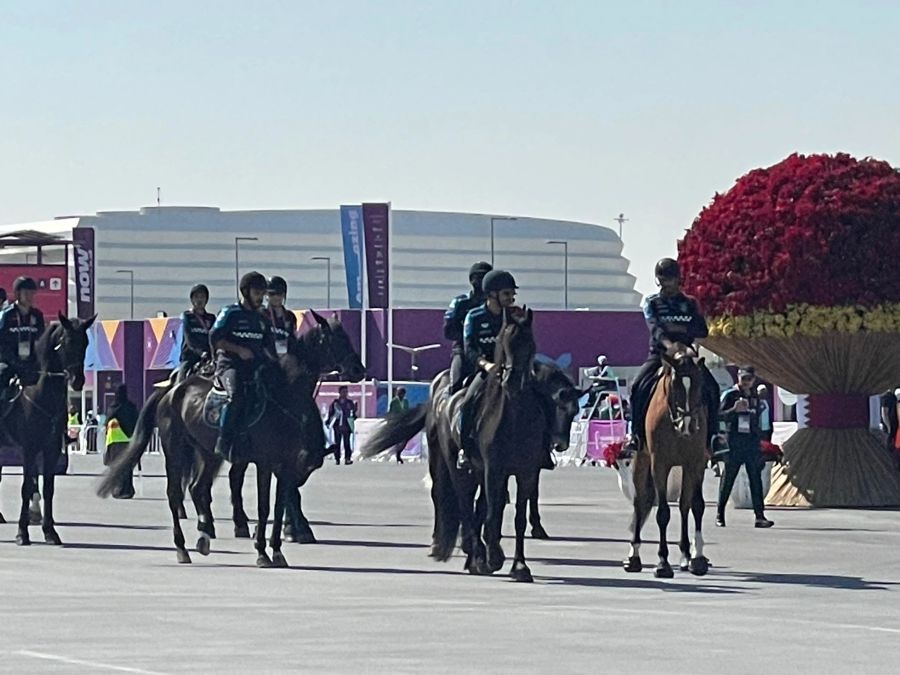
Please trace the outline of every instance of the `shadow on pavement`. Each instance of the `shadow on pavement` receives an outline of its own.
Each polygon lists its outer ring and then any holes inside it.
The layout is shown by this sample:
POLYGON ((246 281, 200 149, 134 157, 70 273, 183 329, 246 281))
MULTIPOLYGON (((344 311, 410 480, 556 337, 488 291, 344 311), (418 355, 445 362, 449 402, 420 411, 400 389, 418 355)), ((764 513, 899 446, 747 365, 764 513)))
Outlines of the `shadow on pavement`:
POLYGON ((728 575, 738 580, 756 583, 800 585, 815 588, 828 588, 842 590, 888 590, 893 586, 900 586, 900 582, 868 581, 860 577, 843 576, 839 575, 762 573, 748 572, 729 572, 728 575))
MULTIPOLYGON (((555 577, 535 575, 535 580, 545 582, 549 584, 560 583, 566 585, 599 588, 653 589, 668 592, 677 592, 707 594, 740 594, 746 592, 736 586, 712 585, 704 581, 697 580, 695 584, 686 584, 675 581, 667 581, 652 579, 641 579, 631 575, 627 578, 613 579, 598 579, 582 577, 555 577)), ((688 572, 682 574, 692 579, 688 572)))
POLYGON ((396 548, 419 549, 425 549, 430 547, 425 544, 416 544, 401 542, 377 541, 343 540, 323 540, 319 539, 318 544, 322 545, 341 546, 381 548, 396 548))
POLYGON ((317 526, 350 527, 392 528, 411 527, 421 527, 424 525, 412 523, 348 523, 325 521, 314 521, 310 521, 310 525, 317 526))
POLYGON ((72 527, 95 528, 106 528, 132 530, 170 530, 172 525, 136 525, 118 524, 96 523, 70 523, 58 522, 55 524, 59 527, 74 528, 72 527))
MULTIPOLYGON (((161 551, 175 553, 175 546, 161 546, 139 545, 92 543, 67 543, 62 547, 72 549, 101 550, 161 551)), ((253 552, 249 549, 246 551, 237 551, 225 550, 213 548, 210 554, 241 555, 245 555, 253 552)), ((193 549, 188 550, 193 553, 193 549)))

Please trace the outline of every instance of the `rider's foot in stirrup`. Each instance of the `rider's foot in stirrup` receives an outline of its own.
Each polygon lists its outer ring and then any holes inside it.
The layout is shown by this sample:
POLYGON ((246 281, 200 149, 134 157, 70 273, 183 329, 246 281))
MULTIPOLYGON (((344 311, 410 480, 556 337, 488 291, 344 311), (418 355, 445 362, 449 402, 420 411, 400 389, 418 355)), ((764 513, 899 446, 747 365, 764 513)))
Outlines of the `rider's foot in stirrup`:
POLYGON ((712 438, 710 445, 710 456, 717 460, 728 454, 730 451, 726 441, 721 436, 717 435, 712 438))
POLYGON ((462 470, 469 470, 471 467, 467 454, 465 450, 461 448, 459 451, 457 458, 457 469, 462 470))

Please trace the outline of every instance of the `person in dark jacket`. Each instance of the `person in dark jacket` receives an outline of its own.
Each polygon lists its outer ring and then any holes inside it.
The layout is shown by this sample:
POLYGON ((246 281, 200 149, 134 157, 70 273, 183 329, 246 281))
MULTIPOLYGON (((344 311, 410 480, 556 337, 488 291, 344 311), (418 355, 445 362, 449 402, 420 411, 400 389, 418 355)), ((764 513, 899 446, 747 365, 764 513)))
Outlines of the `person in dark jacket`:
MULTIPOLYGON (((15 301, 0 312, 0 421, 8 414, 11 399, 15 393, 11 386, 13 378, 17 377, 22 387, 36 384, 38 377, 38 365, 35 347, 45 329, 44 315, 33 305, 38 286, 30 277, 18 277, 14 283, 15 301)), ((0 432, 0 437, 5 443, 10 443, 5 427, 0 432)))
POLYGON ((181 318, 183 332, 182 345, 179 368, 176 374, 176 382, 183 380, 210 352, 209 336, 216 317, 206 310, 209 299, 209 289, 203 284, 198 284, 191 288, 190 297, 192 308, 183 312, 181 318))
POLYGON ((334 434, 334 455, 336 464, 341 465, 341 445, 344 447, 345 466, 353 464, 352 457, 351 438, 357 413, 357 404, 348 397, 348 386, 340 386, 338 398, 331 403, 325 426, 331 426, 334 434))
MULTIPOLYGON (((649 356, 633 381, 631 390, 632 434, 628 452, 636 452, 645 444, 645 420, 650 398, 662 364, 662 358, 677 342, 693 348, 696 340, 708 336, 708 326, 696 300, 684 294, 681 289, 681 278, 679 265, 674 259, 664 258, 657 263, 654 274, 661 291, 647 298, 642 308, 650 335, 649 356)), ((719 449, 716 443, 718 429, 719 385, 705 365, 702 367, 704 386, 704 398, 707 408, 707 444, 715 454, 719 449)))
POLYGON ((457 392, 461 388, 466 377, 472 373, 465 358, 464 350, 464 322, 469 311, 483 304, 485 300, 483 288, 483 279, 493 268, 488 262, 477 262, 470 267, 469 274, 469 281, 472 287, 469 293, 456 296, 451 302, 444 315, 444 337, 452 342, 450 371, 451 393, 457 392))
POLYGON ((756 385, 755 371, 750 365, 740 368, 738 383, 722 397, 721 408, 721 417, 727 427, 728 433, 729 452, 725 458, 725 471, 721 480, 716 521, 716 526, 725 527, 725 506, 732 490, 734 482, 742 465, 747 472, 755 517, 755 528, 770 528, 774 523, 766 518, 764 512, 764 497, 762 490, 761 472, 763 463, 761 448, 763 433, 760 423, 761 403, 756 385))
POLYGON ((267 303, 266 312, 272 326, 277 356, 281 356, 291 351, 297 340, 297 319, 295 314, 284 305, 287 295, 288 286, 286 280, 279 276, 273 276, 269 282, 267 292, 267 303))
MULTIPOLYGON (((122 455, 127 448, 136 426, 139 413, 134 403, 129 400, 126 384, 120 384, 116 391, 115 398, 107 412, 106 427, 106 452, 104 456, 104 464, 111 465, 122 455)), ((113 491, 112 496, 117 499, 129 499, 134 496, 133 475, 129 473, 113 491)))

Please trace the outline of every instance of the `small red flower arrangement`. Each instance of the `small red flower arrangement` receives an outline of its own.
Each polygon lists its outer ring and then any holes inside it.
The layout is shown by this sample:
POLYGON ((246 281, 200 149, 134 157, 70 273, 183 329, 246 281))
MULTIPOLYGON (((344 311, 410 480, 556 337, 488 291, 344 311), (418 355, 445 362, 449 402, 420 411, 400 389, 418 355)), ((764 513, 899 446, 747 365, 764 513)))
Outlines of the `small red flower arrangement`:
POLYGON ((763 461, 767 462, 772 461, 777 463, 781 463, 783 456, 783 452, 780 446, 771 442, 766 440, 761 440, 761 446, 763 461))
POLYGON ((617 461, 623 455, 624 441, 615 441, 606 445, 603 450, 603 460, 607 466, 613 467, 617 467, 617 461))

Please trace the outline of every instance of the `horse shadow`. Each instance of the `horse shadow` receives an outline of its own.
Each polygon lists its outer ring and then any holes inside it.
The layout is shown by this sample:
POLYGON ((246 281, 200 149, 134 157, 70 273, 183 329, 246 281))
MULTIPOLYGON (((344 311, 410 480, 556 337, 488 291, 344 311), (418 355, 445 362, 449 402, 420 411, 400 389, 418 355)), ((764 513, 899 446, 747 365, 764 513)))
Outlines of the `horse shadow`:
POLYGON ((376 528, 391 528, 414 527, 423 527, 419 524, 409 523, 354 523, 334 522, 325 520, 319 521, 314 520, 309 523, 314 526, 349 527, 376 528))
POLYGON ((323 540, 319 539, 317 543, 321 545, 375 548, 394 548, 417 549, 426 549, 429 547, 424 544, 416 544, 405 542, 374 541, 354 540, 323 540))
MULTIPOLYGON (((625 578, 604 578, 570 577, 535 575, 535 580, 545 582, 549 585, 560 584, 564 585, 594 588, 617 588, 645 590, 649 589, 667 592, 692 593, 711 595, 733 595, 746 593, 743 589, 733 586, 703 582, 688 584, 669 580, 643 579, 630 575, 625 578)), ((616 563, 617 567, 622 563, 616 563)))
MULTIPOLYGON (((173 546, 162 546, 100 543, 88 543, 81 542, 77 543, 64 543, 63 548, 71 549, 121 551, 152 551, 157 552, 161 551, 174 553, 175 550, 173 546)), ((243 551, 237 551, 218 549, 213 548, 212 553, 216 554, 233 555, 245 555, 251 553, 251 550, 243 551)))
POLYGON ((169 530, 172 526, 158 525, 136 525, 120 524, 98 523, 71 523, 57 522, 56 525, 60 527, 71 528, 96 528, 113 529, 136 530, 169 530))
POLYGON ((891 587, 900 586, 900 582, 878 581, 870 581, 861 577, 821 574, 764 573, 734 571, 726 574, 736 580, 753 583, 798 585, 813 588, 827 588, 837 590, 891 590, 891 587))

